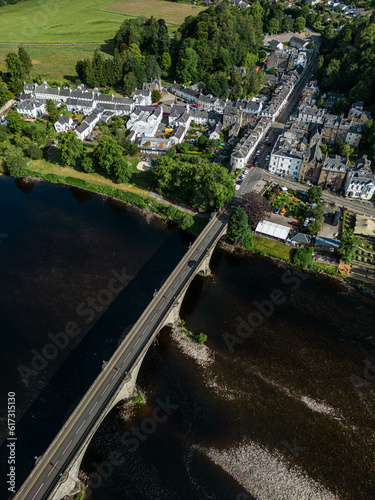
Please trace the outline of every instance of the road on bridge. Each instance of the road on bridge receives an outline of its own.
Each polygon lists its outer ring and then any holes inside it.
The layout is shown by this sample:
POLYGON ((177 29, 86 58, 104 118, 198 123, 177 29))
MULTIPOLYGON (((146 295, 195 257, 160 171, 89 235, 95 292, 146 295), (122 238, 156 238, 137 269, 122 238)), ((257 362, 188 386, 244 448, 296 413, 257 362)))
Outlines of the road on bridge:
POLYGON ((195 268, 202 261, 223 230, 228 220, 228 212, 221 212, 216 214, 190 248, 152 300, 137 322, 112 357, 108 362, 49 447, 39 460, 30 474, 16 495, 14 500, 42 500, 47 499, 59 481, 64 481, 66 473, 90 431, 105 412, 106 408, 138 359, 141 353, 173 306, 174 300, 195 275, 195 269, 191 267, 192 261, 196 261, 195 268))

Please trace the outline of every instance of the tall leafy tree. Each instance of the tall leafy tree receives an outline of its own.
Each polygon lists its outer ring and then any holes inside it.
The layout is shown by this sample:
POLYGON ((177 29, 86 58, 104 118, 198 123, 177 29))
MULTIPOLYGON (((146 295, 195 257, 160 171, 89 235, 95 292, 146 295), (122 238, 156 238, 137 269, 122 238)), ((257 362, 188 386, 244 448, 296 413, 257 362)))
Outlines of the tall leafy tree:
POLYGON ((351 229, 347 231, 344 231, 341 240, 341 244, 338 250, 338 252, 342 260, 347 263, 351 263, 355 256, 358 247, 360 242, 360 238, 354 235, 354 231, 351 229))
POLYGON ((47 99, 46 102, 46 106, 49 117, 49 119, 51 123, 55 123, 58 120, 60 113, 59 109, 56 106, 53 100, 47 99))
POLYGON ((10 109, 7 114, 6 118, 8 122, 8 127, 11 132, 19 133, 22 129, 24 127, 25 123, 21 116, 20 115, 16 110, 10 109))
POLYGON ((9 146, 5 152, 5 165, 7 172, 11 175, 15 177, 22 177, 26 173, 25 171, 27 167, 27 160, 23 156, 22 150, 20 148, 13 146, 9 146))
POLYGON ((238 243, 239 241, 247 237, 249 230, 250 232, 248 221, 248 216, 246 212, 242 208, 238 206, 233 211, 231 214, 228 225, 227 237, 229 241, 238 243))
POLYGON ((18 47, 18 55, 21 62, 22 73, 28 75, 29 79, 30 77, 30 72, 33 67, 33 66, 30 55, 29 54, 23 46, 18 47))
POLYGON ((104 75, 104 61, 99 49, 96 49, 94 55, 92 63, 92 68, 93 72, 94 80, 97 85, 104 86, 106 85, 106 79, 104 75))
POLYGON ((309 247, 311 248, 299 248, 294 251, 292 259, 293 264, 294 264, 302 268, 311 268, 312 266, 312 255, 313 247, 309 247))
POLYGON ((84 147, 82 141, 79 140, 75 132, 71 130, 72 131, 63 132, 58 135, 58 149, 61 155, 64 166, 76 166, 84 151, 84 147))
POLYGON ((8 98, 8 90, 6 85, 4 82, 0 82, 0 107, 4 105, 7 102, 8 98))
POLYGON ((322 188, 318 186, 312 186, 308 191, 308 195, 309 199, 311 199, 317 202, 321 199, 322 193, 322 188))
POLYGON ((130 168, 127 163, 123 155, 123 150, 122 148, 113 137, 107 136, 103 136, 99 138, 97 145, 94 147, 93 156, 100 169, 108 175, 114 175, 118 182, 124 182, 130 178, 131 174, 130 168))
POLYGON ((11 91, 15 94, 21 93, 23 86, 23 77, 22 64, 20 59, 17 53, 10 51, 6 56, 6 64, 8 72, 10 77, 9 82, 9 87, 11 91))
POLYGON ((260 221, 264 219, 272 210, 267 200, 258 193, 254 191, 250 191, 241 197, 240 205, 244 210, 247 214, 250 227, 254 229, 260 221))

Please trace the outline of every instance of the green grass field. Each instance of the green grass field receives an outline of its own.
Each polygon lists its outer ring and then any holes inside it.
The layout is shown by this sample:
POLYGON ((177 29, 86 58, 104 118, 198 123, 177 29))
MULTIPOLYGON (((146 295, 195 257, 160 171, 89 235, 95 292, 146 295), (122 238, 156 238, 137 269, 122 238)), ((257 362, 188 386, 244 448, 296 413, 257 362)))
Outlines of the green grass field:
POLYGON ((188 15, 197 15, 203 8, 195 5, 158 0, 137 0, 135 3, 134 0, 121 0, 102 9, 105 11, 120 14, 127 17, 130 16, 138 16, 142 15, 149 18, 152 14, 156 18, 163 18, 167 24, 176 25, 180 25, 188 15))
POLYGON ((290 261, 290 254, 291 248, 279 242, 257 235, 258 236, 254 236, 254 249, 257 251, 262 251, 271 256, 282 259, 288 262, 290 261))
POLYGON ((102 42, 113 38, 121 23, 128 17, 136 17, 142 15, 149 17, 164 18, 173 33, 186 16, 198 13, 202 9, 196 6, 158 0, 143 0, 135 2, 126 0, 113 4, 108 0, 30 0, 0 8, 0 24, 1 42, 12 43, 83 43, 102 42))
MULTIPOLYGON (((33 63, 33 68, 30 74, 32 78, 41 75, 43 80, 52 81, 62 81, 70 77, 74 79, 77 78, 75 67, 77 60, 87 58, 92 58, 95 49, 97 45, 66 46, 56 47, 40 45, 41 46, 25 46, 30 55, 33 63)), ((0 70, 6 71, 5 59, 6 55, 9 51, 17 51, 19 47, 13 43, 8 45, 0 45, 0 70)), ((103 57, 108 57, 105 53, 103 57)))
POLYGON ((111 0, 30 0, 0 8, 0 70, 5 72, 5 56, 11 50, 17 50, 17 44, 36 44, 26 46, 34 65, 31 76, 41 75, 43 79, 61 81, 70 76, 76 78, 75 65, 77 60, 92 56, 97 44, 103 43, 112 39, 119 27, 125 19, 142 15, 165 19, 171 37, 187 15, 195 15, 202 9, 197 6, 159 0, 143 0, 135 2, 131 0, 123 0, 111 4, 111 0), (81 44, 82 45, 49 46, 37 44, 81 44))

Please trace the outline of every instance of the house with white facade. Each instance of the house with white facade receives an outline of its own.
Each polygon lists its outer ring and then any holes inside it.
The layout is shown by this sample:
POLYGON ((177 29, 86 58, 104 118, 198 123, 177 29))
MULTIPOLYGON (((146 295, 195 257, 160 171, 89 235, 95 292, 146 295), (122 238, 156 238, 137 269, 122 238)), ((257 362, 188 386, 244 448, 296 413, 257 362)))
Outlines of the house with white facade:
POLYGON ((18 113, 28 118, 36 118, 45 115, 46 105, 35 98, 31 98, 22 101, 16 109, 18 113))
POLYGON ((135 133, 135 137, 139 138, 144 137, 153 137, 155 134, 162 119, 163 115, 163 110, 162 106, 157 107, 145 106, 137 106, 131 114, 129 119, 126 124, 126 128, 135 133))
POLYGON ((347 197, 366 200, 371 200, 375 193, 375 176, 370 167, 372 162, 365 156, 357 161, 354 168, 348 171, 344 183, 344 192, 347 197))
POLYGON ((267 117, 262 116, 256 124, 254 128, 247 129, 247 132, 236 145, 232 152, 230 161, 232 168, 244 168, 249 161, 252 155, 256 150, 256 148, 262 139, 267 133, 268 130, 271 123, 271 119, 267 117))
POLYGON ((319 108, 315 106, 299 106, 297 114, 297 120, 300 122, 305 122, 317 124, 324 124, 325 117, 327 110, 324 108, 319 108))
POLYGON ((72 118, 69 118, 63 115, 60 115, 59 119, 54 123, 54 127, 57 133, 65 132, 74 128, 74 126, 72 118))
POLYGON ((209 139, 215 140, 219 140, 220 139, 220 135, 223 127, 222 122, 219 122, 210 130, 209 135, 209 139))
POLYGON ((151 91, 149 90, 143 90, 135 89, 133 96, 134 101, 136 105, 143 106, 148 106, 152 104, 151 91))
POLYGON ((298 150, 298 141, 293 137, 279 136, 271 153, 268 169, 270 172, 287 177, 298 179, 305 152, 298 150))
POLYGON ((192 103, 198 104, 200 93, 200 92, 176 83, 174 83, 171 88, 170 92, 185 100, 192 103))
POLYGON ((309 42, 298 37, 294 36, 289 40, 289 45, 298 49, 299 50, 306 48, 309 42))
POLYGON ((282 50, 284 47, 283 43, 276 39, 274 39, 269 42, 269 46, 271 49, 275 49, 282 50))
POLYGON ((75 132, 78 138, 83 141, 94 129, 96 125, 100 119, 102 114, 102 112, 100 108, 98 108, 91 112, 85 119, 75 130, 75 132))

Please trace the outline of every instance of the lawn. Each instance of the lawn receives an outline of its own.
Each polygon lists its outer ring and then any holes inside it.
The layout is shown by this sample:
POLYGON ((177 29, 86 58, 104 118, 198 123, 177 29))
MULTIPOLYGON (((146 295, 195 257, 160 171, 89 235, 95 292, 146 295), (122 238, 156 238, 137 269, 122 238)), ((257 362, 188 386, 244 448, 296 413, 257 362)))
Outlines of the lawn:
POLYGON ((34 0, 7 6, 1 8, 0 24, 1 42, 26 43, 77 43, 102 42, 114 36, 124 18, 122 15, 101 11, 100 9, 108 5, 108 0, 48 0, 44 1, 34 0))
POLYGON ((285 261, 290 262, 290 254, 291 248, 281 243, 264 237, 258 236, 254 236, 254 242, 253 246, 254 250, 259 252, 263 252, 268 255, 285 260, 285 261))
POLYGON ((103 42, 112 38, 125 18, 143 15, 148 17, 152 15, 158 19, 163 18, 169 27, 172 34, 188 15, 197 14, 202 9, 196 6, 159 0, 143 0, 135 2, 128 0, 110 4, 110 0, 30 0, 13 5, 8 5, 0 8, 0 24, 1 42, 12 43, 84 43, 103 42))
MULTIPOLYGON (((26 48, 30 55, 33 63, 33 68, 31 72, 31 77, 35 79, 38 75, 42 75, 42 79, 50 82, 55 81, 60 82, 64 80, 69 80, 78 78, 75 69, 76 62, 81 59, 92 58, 95 49, 99 45, 91 45, 64 46, 46 46, 42 45, 36 46, 27 46, 26 48)), ((8 52, 18 50, 18 46, 13 43, 8 45, 0 45, 0 71, 6 71, 5 58, 8 52)), ((105 53, 103 57, 108 57, 105 53)))
MULTIPOLYGON (((142 195, 147 195, 147 191, 139 188, 129 183, 118 184, 98 174, 89 174, 77 171, 72 168, 62 167, 54 163, 43 160, 35 160, 27 167, 31 170, 42 173, 55 174, 60 176, 71 177, 84 180, 90 183, 100 184, 142 195)), ((132 163, 132 170, 135 171, 135 166, 139 160, 138 158, 128 158, 132 163)))
POLYGON ((152 15, 157 19, 162 18, 166 21, 167 24, 176 25, 180 25, 187 16, 196 15, 205 8, 194 5, 160 0, 139 0, 135 2, 132 0, 121 0, 102 9, 102 10, 113 13, 120 14, 126 16, 138 16, 142 15, 148 17, 152 15))

